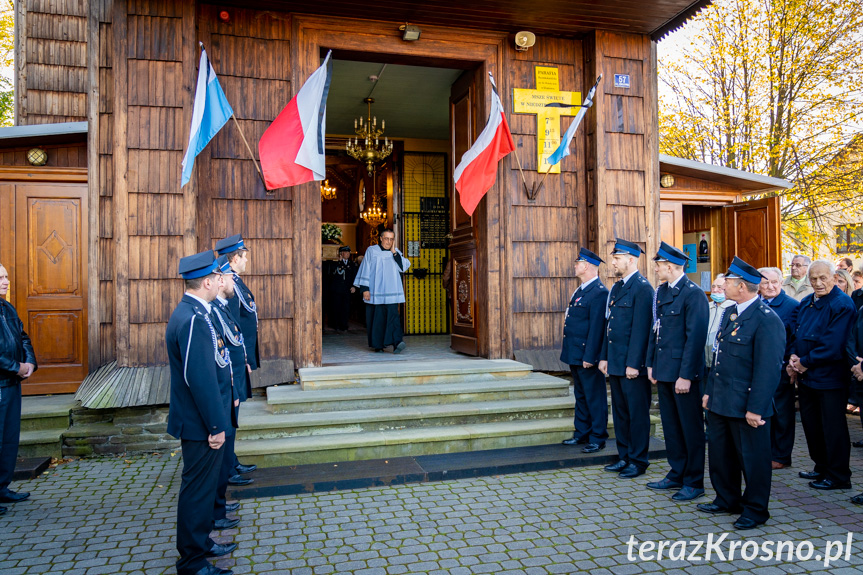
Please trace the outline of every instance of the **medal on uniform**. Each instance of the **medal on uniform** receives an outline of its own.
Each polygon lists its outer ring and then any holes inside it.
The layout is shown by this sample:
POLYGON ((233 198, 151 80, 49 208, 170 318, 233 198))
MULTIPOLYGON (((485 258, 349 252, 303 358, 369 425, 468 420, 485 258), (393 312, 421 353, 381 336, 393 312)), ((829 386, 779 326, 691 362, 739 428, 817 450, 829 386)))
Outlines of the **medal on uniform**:
POLYGON ((731 321, 735 321, 737 319, 738 315, 736 313, 732 313, 734 314, 731 314, 730 319, 731 321))

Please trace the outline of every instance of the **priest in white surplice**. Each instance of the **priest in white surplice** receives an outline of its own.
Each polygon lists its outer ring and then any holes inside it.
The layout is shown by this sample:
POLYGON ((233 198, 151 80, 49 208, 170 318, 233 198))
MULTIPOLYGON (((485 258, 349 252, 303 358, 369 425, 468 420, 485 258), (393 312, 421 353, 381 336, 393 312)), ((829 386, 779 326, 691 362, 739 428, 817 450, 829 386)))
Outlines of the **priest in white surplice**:
POLYGON ((409 269, 411 263, 394 245, 394 232, 388 229, 381 233, 379 244, 371 246, 367 249, 353 284, 361 290, 366 306, 366 321, 369 346, 377 352, 382 352, 384 348, 392 345, 394 353, 400 353, 405 347, 399 312, 399 304, 405 302, 404 292, 401 275, 409 269))

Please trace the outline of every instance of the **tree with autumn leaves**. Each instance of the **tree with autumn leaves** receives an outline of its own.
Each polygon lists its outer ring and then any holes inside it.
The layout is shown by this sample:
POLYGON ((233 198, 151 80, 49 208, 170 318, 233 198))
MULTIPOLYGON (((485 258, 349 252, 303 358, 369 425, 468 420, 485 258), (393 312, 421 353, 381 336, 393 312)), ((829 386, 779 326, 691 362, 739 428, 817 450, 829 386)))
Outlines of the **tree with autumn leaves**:
POLYGON ((689 36, 690 44, 671 54, 659 49, 661 152, 676 156, 787 179, 795 186, 782 194, 782 220, 786 248, 807 253, 832 235, 836 217, 850 210, 858 211, 863 203, 863 90, 863 2, 859 0, 714 0, 681 32, 689 36))
POLYGON ((13 0, 1 0, 0 5, 0 126, 12 126, 14 121, 14 87, 11 77, 14 72, 14 5, 13 0))

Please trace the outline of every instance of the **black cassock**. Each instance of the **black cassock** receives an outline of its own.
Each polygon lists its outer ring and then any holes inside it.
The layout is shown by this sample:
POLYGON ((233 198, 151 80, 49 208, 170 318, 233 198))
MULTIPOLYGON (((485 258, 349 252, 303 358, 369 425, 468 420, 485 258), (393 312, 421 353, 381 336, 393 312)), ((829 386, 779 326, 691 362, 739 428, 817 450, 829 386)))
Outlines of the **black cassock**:
POLYGON ((328 303, 328 323, 329 327, 340 330, 347 330, 350 316, 351 301, 355 295, 350 292, 358 270, 358 265, 350 261, 345 262, 341 260, 331 263, 326 269, 326 287, 328 303))

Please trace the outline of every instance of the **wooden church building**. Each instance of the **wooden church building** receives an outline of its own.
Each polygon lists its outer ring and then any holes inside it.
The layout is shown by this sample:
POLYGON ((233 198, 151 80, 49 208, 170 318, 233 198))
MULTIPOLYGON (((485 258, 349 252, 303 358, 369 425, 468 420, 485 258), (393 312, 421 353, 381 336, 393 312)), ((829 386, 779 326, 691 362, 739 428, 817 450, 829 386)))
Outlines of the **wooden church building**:
MULTIPOLYGON (((706 5, 710 0, 619 0, 522 2, 437 0, 410 2, 249 0, 216 4, 191 0, 19 0, 16 4, 16 127, 0 129, 0 227, 0 260, 14 278, 10 295, 38 349, 41 370, 25 384, 25 394, 74 393, 85 378, 128 382, 138 396, 125 398, 120 384, 111 392, 114 405, 161 403, 166 385, 165 324, 184 289, 176 270, 181 256, 212 248, 217 240, 241 232, 251 250, 248 283, 259 301, 262 368, 255 376, 258 387, 293 380, 295 368, 321 365, 323 333, 322 223, 338 223, 355 253, 369 244, 368 227, 358 213, 379 206, 415 270, 407 276, 406 332, 449 334, 454 350, 487 358, 557 357, 567 299, 576 285, 572 263, 581 245, 607 257, 615 236, 629 238, 654 253, 662 235, 683 241, 685 221, 713 229, 714 258, 731 259, 723 218, 708 210, 741 200, 747 190, 781 187, 776 181, 756 183, 724 174, 724 183, 709 184, 715 173, 694 177, 698 167, 669 165, 664 172, 679 172, 671 203, 662 211, 658 141, 656 41, 706 5), (323 201, 319 182, 267 191, 241 138, 255 149, 260 136, 331 49, 335 65, 328 108, 327 173, 341 200, 323 201), (499 167, 497 182, 470 217, 460 208, 451 173, 486 122, 492 72, 518 148, 499 167), (191 183, 180 188, 181 161, 187 144, 201 42, 238 120, 229 122, 198 157, 191 183), (352 119, 368 115, 385 124, 394 152, 373 173, 345 154, 345 144, 354 134, 352 119), (546 107, 546 102, 580 103, 601 74, 595 101, 575 136, 571 154, 543 179, 544 161, 572 120, 573 109, 546 107), (422 303, 438 305, 441 317, 424 317, 422 303), (442 289, 443 261, 450 261, 450 285, 442 289)), ((776 225, 775 204, 764 220, 776 225)))

